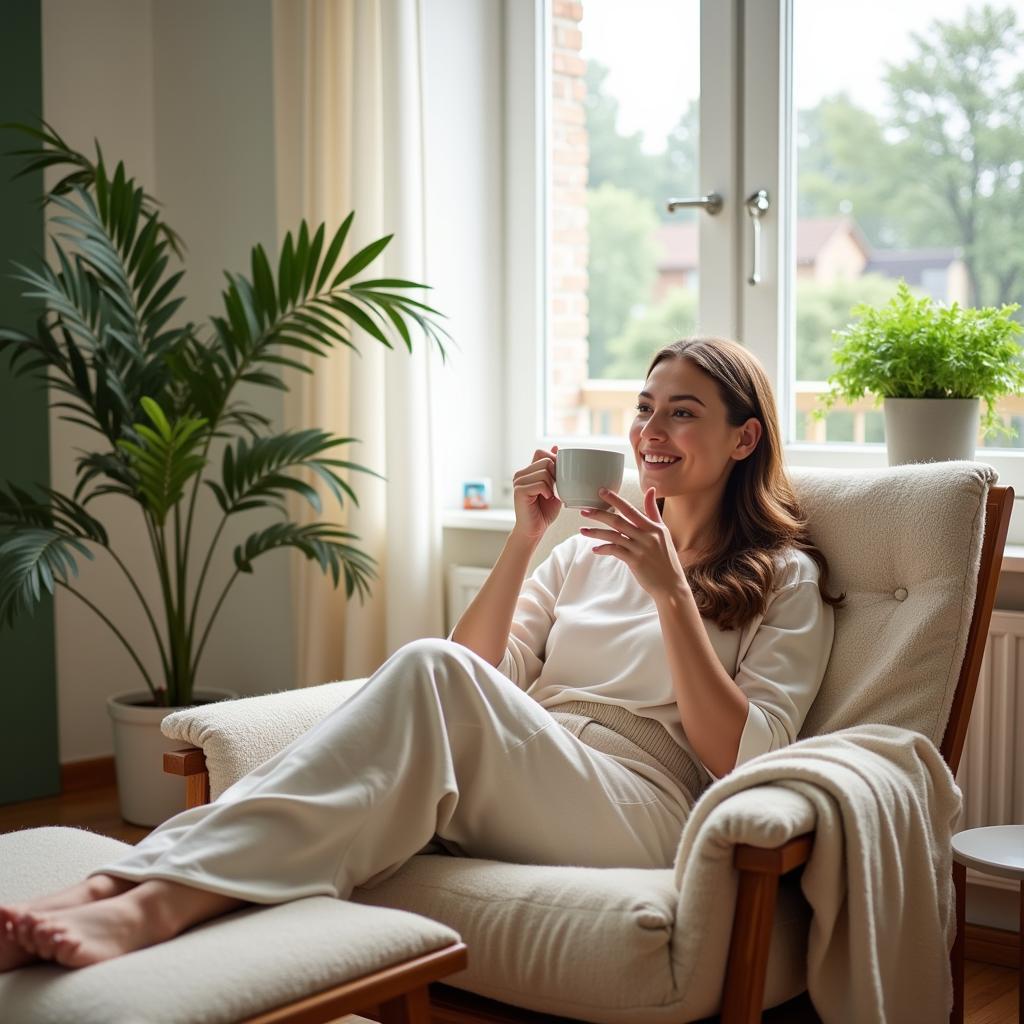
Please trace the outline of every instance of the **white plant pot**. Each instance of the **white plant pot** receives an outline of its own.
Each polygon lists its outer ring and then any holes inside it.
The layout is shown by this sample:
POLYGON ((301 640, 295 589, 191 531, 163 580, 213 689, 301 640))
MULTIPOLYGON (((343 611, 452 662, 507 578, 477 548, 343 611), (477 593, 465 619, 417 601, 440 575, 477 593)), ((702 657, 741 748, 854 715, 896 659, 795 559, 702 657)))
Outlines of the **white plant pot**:
MULTIPOLYGON (((113 727, 116 773, 121 817, 129 823, 146 826, 155 826, 185 809, 186 788, 184 779, 163 773, 163 752, 182 748, 182 742, 164 737, 160 730, 162 719, 181 708, 145 706, 153 700, 149 690, 125 692, 109 696, 107 704, 113 727)), ((217 689, 195 690, 194 703, 206 703, 235 698, 239 695, 232 691, 217 689)))
POLYGON ((913 463, 974 459, 980 423, 980 398, 964 399, 885 398, 883 402, 888 463, 892 466, 913 463))

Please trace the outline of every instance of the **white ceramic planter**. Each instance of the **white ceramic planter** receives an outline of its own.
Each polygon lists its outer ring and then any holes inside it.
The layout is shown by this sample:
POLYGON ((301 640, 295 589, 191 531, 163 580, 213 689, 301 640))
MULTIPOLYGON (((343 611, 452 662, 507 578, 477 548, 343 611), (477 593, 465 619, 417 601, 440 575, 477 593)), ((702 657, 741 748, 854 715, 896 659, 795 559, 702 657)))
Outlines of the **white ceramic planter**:
MULTIPOLYGON (((144 706, 153 699, 148 690, 123 692, 109 697, 107 704, 113 727, 117 784, 121 815, 125 821, 138 825, 155 826, 185 809, 185 779, 163 773, 163 752, 181 748, 182 742, 164 737, 160 730, 162 719, 179 708, 144 706)), ((208 689, 194 691, 197 704, 236 698, 238 693, 227 690, 208 689)))
POLYGON ((961 399, 885 398, 883 402, 888 462, 891 466, 912 463, 974 459, 980 423, 980 399, 961 399))

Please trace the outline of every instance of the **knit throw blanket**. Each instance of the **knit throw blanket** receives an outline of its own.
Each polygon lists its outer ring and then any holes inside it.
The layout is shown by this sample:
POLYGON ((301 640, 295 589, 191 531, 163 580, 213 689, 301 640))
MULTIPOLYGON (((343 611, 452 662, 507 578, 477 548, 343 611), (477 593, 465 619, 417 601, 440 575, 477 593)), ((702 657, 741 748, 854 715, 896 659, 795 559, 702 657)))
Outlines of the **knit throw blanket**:
MULTIPOLYGON (((800 884, 813 913, 808 943, 807 988, 816 1010, 825 1023, 946 1021, 953 1000, 948 956, 955 934, 955 901, 951 873, 951 837, 960 812, 961 795, 948 768, 933 743, 921 734, 890 726, 862 726, 807 739, 755 759, 711 786, 695 807, 685 827, 676 863, 676 879, 691 913, 705 902, 723 912, 723 890, 735 894, 736 877, 722 851, 743 843, 768 847, 814 828, 814 847, 800 884), (763 815, 731 813, 726 800, 754 787, 764 787, 757 795, 763 815), (803 801, 778 792, 777 786, 803 796, 803 801), (778 814, 772 814, 772 792, 778 794, 778 814)), ((676 967, 683 973, 698 960, 680 951, 676 967)), ((681 990, 686 991, 687 977, 676 978, 681 990)))

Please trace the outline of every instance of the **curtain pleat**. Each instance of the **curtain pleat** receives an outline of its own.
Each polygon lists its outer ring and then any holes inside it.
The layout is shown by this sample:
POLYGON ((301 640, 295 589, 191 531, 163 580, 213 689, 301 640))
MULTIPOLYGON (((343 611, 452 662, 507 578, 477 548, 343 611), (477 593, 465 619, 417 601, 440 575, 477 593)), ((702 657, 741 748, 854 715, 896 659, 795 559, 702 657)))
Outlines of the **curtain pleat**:
MULTIPOLYGON (((274 0, 274 37, 278 220, 281 238, 304 218, 334 230, 350 210, 356 210, 347 253, 392 232, 394 239, 370 272, 426 282, 420 0, 274 0)), ((415 638, 443 633, 440 517, 435 483, 433 378, 439 360, 416 335, 411 357, 400 343, 392 353, 357 329, 352 336, 362 356, 339 350, 324 360, 310 357, 314 375, 294 374, 285 413, 289 427, 316 426, 361 440, 344 455, 384 475, 386 482, 362 473, 349 477, 361 504, 347 506, 341 519, 379 564, 372 597, 364 606, 333 589, 316 564, 295 559, 293 576, 298 686, 369 674, 398 647, 415 638)), ((325 511, 333 500, 325 495, 325 511)))

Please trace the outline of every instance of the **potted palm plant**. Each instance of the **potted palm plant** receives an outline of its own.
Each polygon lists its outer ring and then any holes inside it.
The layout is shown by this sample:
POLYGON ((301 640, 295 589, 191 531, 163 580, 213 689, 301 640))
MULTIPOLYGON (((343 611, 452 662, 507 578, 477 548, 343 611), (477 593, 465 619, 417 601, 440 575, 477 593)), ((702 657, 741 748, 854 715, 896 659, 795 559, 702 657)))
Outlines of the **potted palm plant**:
POLYGON ((1024 390, 1021 350, 1014 336, 1022 329, 1013 318, 1017 305, 977 308, 936 304, 929 297, 915 298, 905 281, 900 281, 894 296, 884 306, 857 305, 851 312, 860 319, 832 334, 838 343, 834 356, 836 371, 827 382, 833 386, 812 416, 820 420, 835 403, 855 401, 870 393, 884 406, 886 440, 889 464, 974 458, 977 437, 1002 433, 1016 438, 1016 429, 1004 425, 995 411, 998 399, 1024 390))
MULTIPOLYGON (((146 690, 112 697, 116 755, 132 744, 117 738, 126 720, 153 718, 148 729, 159 738, 159 720, 173 709, 218 696, 194 690, 204 650, 225 599, 238 577, 270 551, 290 548, 318 563, 336 587, 343 578, 347 596, 365 597, 376 570, 353 533, 326 519, 300 524, 290 517, 284 500, 297 494, 322 514, 316 478, 340 505, 357 498, 347 474, 371 471, 342 456, 353 440, 316 429, 278 431, 237 393, 243 384, 286 390, 282 369, 311 372, 302 355, 322 356, 336 344, 353 348, 353 324, 390 349, 398 338, 411 352, 414 327, 445 351, 438 312, 409 294, 426 287, 406 280, 371 277, 364 273, 387 246, 391 236, 380 238, 345 260, 340 257, 354 217, 350 214, 332 235, 303 223, 284 242, 274 268, 260 244, 251 249, 251 274, 227 273, 222 312, 204 325, 173 322, 180 305, 182 241, 161 218, 156 202, 118 165, 111 176, 98 146, 95 161, 70 148, 51 127, 14 126, 35 140, 20 173, 56 166, 70 169, 44 196, 54 210, 53 265, 19 266, 16 276, 26 287, 24 296, 45 306, 33 333, 0 329, 0 352, 7 351, 15 372, 44 379, 62 417, 91 430, 96 445, 77 456, 74 493, 0 483, 0 625, 10 625, 45 593, 64 588, 88 605, 128 651, 146 690), (136 642, 76 587, 79 560, 92 559, 95 548, 107 552, 131 585, 144 613, 159 655, 159 672, 149 672, 136 642), (149 602, 91 504, 100 495, 115 495, 135 505, 144 523, 160 586, 159 599, 149 602), (273 514, 233 549, 233 570, 212 596, 210 568, 229 520, 256 511, 273 514), (196 529, 197 499, 204 488, 214 497, 217 525, 209 544, 199 551, 196 529)), ((164 784, 158 756, 141 768, 118 757, 117 770, 123 817, 140 824, 155 824, 182 806, 180 785, 154 801, 140 783, 164 784)))

